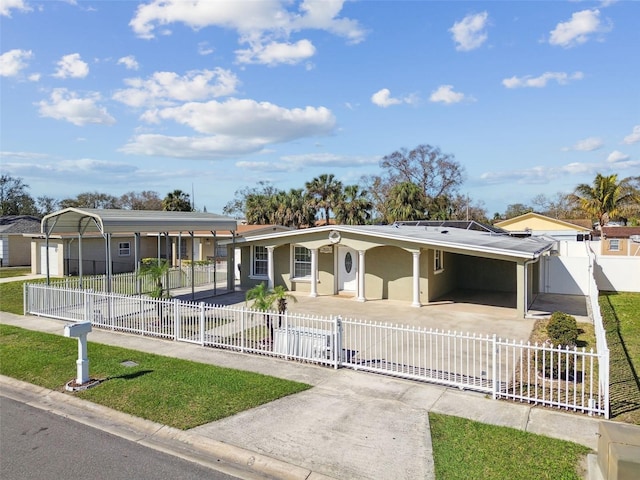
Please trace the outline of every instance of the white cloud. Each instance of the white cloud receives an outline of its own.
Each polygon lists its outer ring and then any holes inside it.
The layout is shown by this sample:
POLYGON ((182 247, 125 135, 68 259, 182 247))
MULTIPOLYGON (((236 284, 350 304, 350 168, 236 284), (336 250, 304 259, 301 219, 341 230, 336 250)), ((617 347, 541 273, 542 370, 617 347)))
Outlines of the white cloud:
POLYGON ((80 54, 75 53, 63 56, 57 64, 58 68, 52 76, 59 78, 83 78, 87 76, 89 72, 88 64, 81 60, 80 54))
POLYGON ((577 142, 571 147, 563 148, 564 151, 572 150, 581 151, 593 151, 602 148, 603 144, 602 138, 594 137, 588 137, 577 142))
POLYGON ((31 50, 14 49, 0 55, 0 76, 5 77, 10 77, 18 75, 21 70, 27 67, 26 60, 30 59, 33 55, 31 50))
POLYGON ((4 16, 11 17, 11 10, 18 10, 26 12, 33 10, 29 6, 25 4, 24 0, 0 0, 0 16, 4 16))
POLYGON ((64 120, 78 126, 83 126, 89 124, 97 124, 110 125, 115 123, 115 119, 108 113, 105 107, 102 107, 97 104, 101 98, 98 93, 90 93, 86 98, 80 98, 75 92, 71 92, 63 88, 54 89, 48 102, 44 100, 38 103, 40 116, 60 120, 64 120))
POLYGON ((385 108, 393 105, 404 104, 413 104, 417 102, 417 96, 413 95, 406 96, 402 98, 396 98, 392 97, 389 89, 384 88, 371 95, 371 102, 380 107, 385 108))
POLYGON ((431 94, 429 101, 436 103, 438 102, 448 104, 458 103, 466 100, 473 101, 473 97, 468 97, 461 93, 453 91, 453 85, 441 85, 435 90, 431 94))
POLYGON ((453 26, 449 30, 452 34, 454 40, 456 44, 456 50, 461 51, 469 51, 478 48, 487 40, 488 36, 486 30, 488 23, 488 14, 486 11, 481 13, 472 15, 468 15, 459 22, 455 22, 453 26))
POLYGON ((188 126, 204 136, 194 137, 184 136, 176 137, 153 134, 138 135, 121 149, 126 153, 130 153, 185 158, 213 158, 257 152, 271 144, 291 141, 297 139, 331 133, 335 126, 335 119, 331 111, 323 107, 312 107, 288 109, 266 102, 232 98, 224 102, 211 101, 204 103, 191 102, 178 107, 146 111, 141 118, 151 123, 156 123, 166 120, 172 120, 180 124, 188 126))
POLYGON ((315 55, 316 49, 309 40, 303 39, 293 44, 287 43, 271 42, 265 45, 258 43, 253 43, 249 49, 244 49, 236 50, 238 63, 255 64, 261 64, 273 66, 279 64, 295 64, 303 61, 315 55))
POLYGON ((520 77, 514 76, 510 78, 503 79, 502 84, 507 88, 523 88, 527 87, 540 88, 546 87, 549 81, 555 81, 561 85, 566 85, 571 81, 584 79, 584 74, 581 72, 576 72, 572 74, 568 74, 564 72, 546 72, 537 77, 528 76, 520 77))
POLYGON ((41 76, 41 74, 39 73, 34 73, 28 76, 28 80, 33 82, 37 82, 40 80, 41 76))
POLYGON ((603 25, 600 19, 600 12, 597 8, 593 10, 585 10, 574 13, 569 21, 558 23, 555 29, 550 32, 549 43, 552 45, 557 45, 566 48, 573 47, 587 42, 592 35, 609 31, 612 27, 609 25, 603 25))
POLYGON ((358 43, 364 39, 365 33, 357 21, 339 16, 345 0, 304 0, 299 4, 282 0, 262 0, 258 2, 237 1, 231 2, 215 2, 208 0, 194 0, 190 2, 179 0, 153 0, 148 3, 140 5, 129 24, 135 33, 140 37, 149 39, 155 36, 157 27, 163 27, 175 23, 182 23, 196 30, 210 26, 232 29, 238 33, 240 44, 247 44, 250 48, 238 50, 239 60, 246 63, 257 63, 261 60, 269 61, 271 65, 279 63, 294 63, 294 59, 307 58, 315 53, 315 49, 307 39, 292 43, 288 41, 291 34, 307 29, 323 30, 345 38, 350 43, 358 43))
POLYGON ((122 57, 118 59, 117 64, 121 64, 125 66, 127 69, 132 70, 137 70, 139 69, 139 65, 134 56, 133 55, 129 55, 129 56, 122 57))
POLYGON ((614 163, 625 162, 629 160, 630 156, 619 151, 615 150, 608 155, 607 160, 608 163, 614 163))
POLYGON ((248 161, 242 160, 235 163, 235 166, 246 170, 266 172, 295 172, 304 171, 311 167, 334 168, 368 167, 379 163, 379 157, 361 157, 345 156, 327 153, 313 153, 309 154, 282 156, 275 162, 261 161, 248 161))
POLYGON ((632 133, 624 137, 623 142, 626 144, 634 144, 638 142, 640 142, 640 125, 634 125, 632 133))
POLYGON ((125 83, 131 88, 116 91, 113 96, 114 99, 133 107, 169 106, 175 104, 177 100, 182 102, 208 99, 214 97, 228 96, 235 93, 239 82, 234 73, 220 68, 212 70, 198 70, 187 72, 183 77, 173 72, 155 72, 148 79, 135 78, 125 79, 125 83))
POLYGON ((215 50, 213 48, 209 46, 208 42, 204 41, 206 42, 199 42, 198 45, 198 54, 205 56, 208 55, 212 54, 215 50))

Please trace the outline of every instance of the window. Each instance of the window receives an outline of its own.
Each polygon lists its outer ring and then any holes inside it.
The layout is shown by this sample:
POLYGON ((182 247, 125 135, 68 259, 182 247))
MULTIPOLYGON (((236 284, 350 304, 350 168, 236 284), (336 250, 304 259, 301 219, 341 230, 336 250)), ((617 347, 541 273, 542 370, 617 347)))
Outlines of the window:
POLYGON ((118 247, 118 252, 119 256, 130 256, 130 242, 119 242, 118 247))
POLYGON ((294 278, 311 278, 311 254, 310 250, 304 247, 295 246, 293 255, 294 265, 293 273, 294 278))
POLYGON ((268 275, 268 255, 267 248, 263 246, 254 246, 253 257, 253 272, 252 272, 254 276, 267 277, 268 275))
POLYGON ((609 250, 612 251, 620 251, 620 240, 618 239, 610 239, 609 242, 609 250))
POLYGON ((434 271, 437 272, 441 271, 444 269, 443 264, 443 251, 441 250, 435 250, 434 253, 434 271))

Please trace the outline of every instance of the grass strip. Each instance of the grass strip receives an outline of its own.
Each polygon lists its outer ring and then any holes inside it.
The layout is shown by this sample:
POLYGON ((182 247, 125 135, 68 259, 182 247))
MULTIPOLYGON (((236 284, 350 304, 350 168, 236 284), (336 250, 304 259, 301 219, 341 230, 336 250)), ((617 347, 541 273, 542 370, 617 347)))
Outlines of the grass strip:
POLYGON ((5 267, 0 269, 0 278, 4 278, 17 277, 27 275, 31 273, 31 267, 5 267))
POLYGON ((640 425, 640 383, 638 376, 640 365, 640 293, 602 292, 599 297, 600 307, 603 318, 610 355, 610 403, 611 417, 616 420, 640 425))
POLYGON ((449 480, 466 479, 501 480, 507 479, 514 480, 546 479, 553 480, 581 480, 584 472, 580 465, 583 458, 591 450, 584 446, 506 427, 483 424, 462 418, 431 413, 429 415, 433 448, 436 478, 449 480))
MULTIPOLYGON (((259 374, 199 363, 89 342, 88 351, 91 378, 105 379, 99 386, 72 395, 136 416, 181 429, 187 429, 223 418, 312 387, 305 384, 259 374), (127 367, 120 364, 127 360, 137 363, 136 367, 127 367)), ((77 340, 0 324, 0 374, 62 392, 66 383, 76 377, 77 340)))

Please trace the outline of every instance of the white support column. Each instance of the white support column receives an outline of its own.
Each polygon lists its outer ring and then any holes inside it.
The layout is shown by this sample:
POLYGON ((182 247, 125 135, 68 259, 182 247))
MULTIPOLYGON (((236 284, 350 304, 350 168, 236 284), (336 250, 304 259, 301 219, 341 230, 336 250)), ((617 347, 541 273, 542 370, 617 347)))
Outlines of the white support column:
POLYGON ((268 257, 267 255, 268 265, 268 284, 267 286, 269 290, 274 289, 274 257, 273 259, 274 247, 272 246, 267 246, 267 251, 268 257))
POLYGON ((412 307, 421 307, 420 296, 420 251, 412 252, 413 260, 413 298, 412 307))
POLYGON ((361 302, 365 302, 366 300, 364 292, 365 290, 365 250, 358 250, 358 284, 357 301, 361 302))
POLYGON ((317 291, 318 273, 318 248, 313 248, 315 249, 310 249, 311 257, 311 286, 310 297, 318 297, 317 291))

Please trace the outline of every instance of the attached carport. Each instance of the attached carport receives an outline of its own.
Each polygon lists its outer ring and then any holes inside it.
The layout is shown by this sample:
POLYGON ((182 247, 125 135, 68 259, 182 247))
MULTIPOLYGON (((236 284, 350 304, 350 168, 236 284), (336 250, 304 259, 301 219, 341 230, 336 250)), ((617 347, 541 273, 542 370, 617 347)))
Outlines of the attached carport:
MULTIPOLYGON (((118 234, 134 234, 134 250, 136 274, 140 267, 140 235, 145 234, 158 234, 158 258, 160 258, 160 238, 163 234, 167 240, 170 232, 187 233, 192 237, 196 231, 210 231, 215 242, 216 231, 231 231, 233 237, 237 228, 237 221, 229 217, 207 213, 193 212, 131 210, 68 208, 46 215, 41 222, 41 230, 45 237, 45 245, 47 273, 47 283, 50 284, 49 257, 49 240, 52 235, 64 235, 77 234, 78 242, 79 272, 80 282, 82 286, 82 238, 88 234, 99 234, 104 238, 107 285, 107 290, 111 291, 112 268, 111 249, 112 236, 118 234)), ((231 268, 227 275, 228 288, 233 289, 234 283, 233 272, 231 268)), ((169 241, 164 243, 169 250, 169 241)), ((192 284, 192 294, 194 289, 192 284)))

